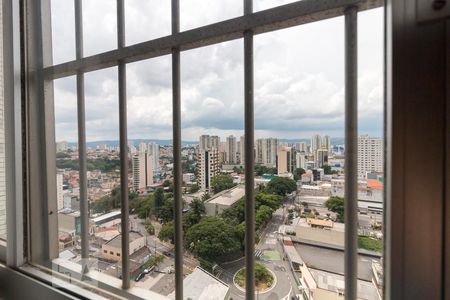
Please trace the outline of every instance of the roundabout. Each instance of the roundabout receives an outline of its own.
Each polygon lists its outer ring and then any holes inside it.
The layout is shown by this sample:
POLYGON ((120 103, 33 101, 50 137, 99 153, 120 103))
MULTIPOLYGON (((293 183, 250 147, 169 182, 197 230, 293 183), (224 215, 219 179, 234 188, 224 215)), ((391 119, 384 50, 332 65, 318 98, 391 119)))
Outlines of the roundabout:
MULTIPOLYGON (((262 294, 267 293, 275 287, 277 283, 277 278, 274 272, 267 268, 263 265, 259 263, 256 263, 255 268, 255 293, 262 294)), ((245 292, 245 268, 241 268, 234 274, 233 279, 233 283, 236 288, 242 292, 245 292)))

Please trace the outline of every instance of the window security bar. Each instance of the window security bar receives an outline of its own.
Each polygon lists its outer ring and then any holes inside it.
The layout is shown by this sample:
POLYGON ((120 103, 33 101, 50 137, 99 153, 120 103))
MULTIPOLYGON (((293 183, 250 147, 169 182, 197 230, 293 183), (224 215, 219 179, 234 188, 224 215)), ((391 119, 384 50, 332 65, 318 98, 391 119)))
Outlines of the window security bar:
MULTIPOLYGON (((174 211, 175 241, 175 295, 177 300, 183 300, 183 229, 182 218, 183 202, 181 189, 182 181, 181 156, 181 88, 180 65, 180 47, 172 47, 172 89, 173 97, 172 101, 173 119, 173 152, 174 166, 173 170, 174 180, 174 200, 175 204, 174 211)), ((172 0, 171 8, 172 24, 172 35, 178 34, 180 30, 180 11, 179 0, 172 0)))
MULTIPOLYGON (((129 216, 128 181, 128 149, 127 126, 127 108, 126 85, 126 64, 121 60, 118 65, 118 84, 119 106, 119 118, 120 152, 120 179, 121 187, 120 191, 121 195, 121 228, 122 276, 122 287, 127 290, 130 286, 129 244, 129 216)), ((118 49, 122 49, 125 44, 125 27, 124 4, 124 0, 117 0, 117 35, 118 49)))
MULTIPOLYGON (((246 299, 255 299, 255 277, 254 273, 255 263, 254 259, 255 245, 255 212, 254 189, 254 100, 254 76, 253 68, 254 64, 253 57, 253 32, 247 29, 244 33, 244 90, 245 140, 245 255, 246 277, 246 299)), ((244 16, 250 16, 253 12, 253 0, 244 0, 244 16)))
MULTIPOLYGON (((186 31, 180 33, 180 13, 179 0, 172 0, 171 12, 172 20, 172 35, 125 47, 124 0, 117 0, 117 33, 118 49, 83 58, 82 0, 75 0, 76 60, 56 65, 50 65, 43 68, 45 81, 75 75, 77 79, 78 136, 80 169, 80 199, 82 254, 83 261, 87 262, 89 258, 89 220, 86 172, 86 145, 84 73, 113 66, 118 66, 121 179, 122 287, 127 290, 130 286, 129 265, 128 158, 127 125, 126 64, 168 54, 172 54, 173 132, 175 224, 175 285, 176 299, 183 299, 183 233, 182 229, 181 114, 180 52, 181 51, 244 37, 244 66, 245 142, 246 238, 246 283, 254 283, 254 200, 254 180, 253 176, 254 162, 253 150, 254 146, 253 35, 338 16, 345 15, 345 124, 346 149, 345 168, 346 179, 345 188, 346 198, 345 205, 346 217, 345 246, 345 299, 357 299, 356 281, 357 247, 357 92, 357 12, 381 6, 383 2, 378 0, 304 0, 254 13, 252 0, 244 0, 244 15, 236 18, 186 31)), ((246 284, 246 299, 255 299, 254 284, 246 284)), ((82 271, 89 271, 86 264, 82 271)))
POLYGON ((345 250, 344 267, 345 285, 345 299, 357 299, 357 258, 358 254, 357 249, 358 228, 357 205, 358 198, 357 185, 358 176, 357 159, 358 147, 357 112, 357 7, 349 7, 345 13, 345 152, 345 174, 346 178, 345 183, 345 250))
MULTIPOLYGON (((76 75, 77 95, 77 107, 78 139, 79 171, 80 200, 81 238, 81 246, 82 272, 88 272, 89 250, 89 213, 87 191, 87 168, 86 149, 85 102, 84 79, 84 73, 79 70, 76 75)), ((83 56, 83 31, 82 0, 75 0, 75 25, 76 47, 76 58, 80 60, 83 56)))

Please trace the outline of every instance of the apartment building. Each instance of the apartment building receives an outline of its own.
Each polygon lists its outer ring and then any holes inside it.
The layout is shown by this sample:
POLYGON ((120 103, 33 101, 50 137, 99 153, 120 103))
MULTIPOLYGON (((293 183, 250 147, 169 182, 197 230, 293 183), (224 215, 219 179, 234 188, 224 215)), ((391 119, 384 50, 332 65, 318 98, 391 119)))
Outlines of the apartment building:
POLYGON ((363 135, 358 138, 358 178, 366 178, 367 173, 375 172, 382 173, 383 171, 384 153, 383 140, 382 138, 370 137, 367 135, 363 135))
POLYGON ((276 162, 278 147, 279 147, 279 143, 278 139, 274 138, 265 138, 263 139, 257 139, 256 142, 256 155, 255 162, 261 164, 262 164, 268 167, 276 167, 277 160, 276 162))
POLYGON ((133 187, 137 191, 142 191, 153 183, 153 172, 152 163, 153 159, 152 156, 145 152, 140 152, 132 157, 132 163, 133 187))
POLYGON ((280 147, 277 154, 277 169, 278 175, 289 173, 293 173, 296 166, 295 159, 295 152, 293 148, 285 146, 280 146, 280 147))
POLYGON ((203 190, 209 190, 211 183, 212 178, 219 173, 219 151, 215 149, 200 151, 198 160, 199 160, 200 170, 199 174, 198 183, 202 191, 203 190))
POLYGON ((237 144, 236 137, 235 137, 232 135, 230 135, 230 136, 226 138, 226 144, 225 148, 226 158, 226 162, 229 164, 236 164, 237 162, 237 144))

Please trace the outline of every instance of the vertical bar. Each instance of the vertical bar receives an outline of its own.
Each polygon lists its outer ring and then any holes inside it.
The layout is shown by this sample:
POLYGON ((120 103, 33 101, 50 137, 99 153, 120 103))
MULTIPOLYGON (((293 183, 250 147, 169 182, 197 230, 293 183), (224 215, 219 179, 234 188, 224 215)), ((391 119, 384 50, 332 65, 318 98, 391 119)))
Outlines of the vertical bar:
MULTIPOLYGON (((246 299, 255 299, 254 253, 255 249, 255 212, 254 189, 254 94, 253 61, 253 32, 249 30, 244 32, 244 92, 245 136, 245 224, 246 235, 245 242, 245 246, 246 286, 246 299)), ((253 0, 244 0, 244 15, 250 15, 253 11, 253 0)))
POLYGON ((0 4, 2 27, 2 37, 1 41, 3 69, 0 72, 3 72, 3 94, 4 128, 3 126, 5 156, 4 156, 6 212, 6 227, 7 235, 6 262, 8 266, 17 267, 21 265, 24 261, 23 248, 23 222, 19 221, 23 219, 23 197, 22 184, 23 180, 22 173, 22 143, 21 136, 22 132, 21 101, 21 94, 20 72, 21 68, 20 41, 20 8, 18 2, 8 1, 4 1, 0 4))
MULTIPOLYGON (((82 260, 84 264, 82 269, 83 273, 88 271, 88 267, 86 263, 89 258, 89 240, 88 235, 89 217, 87 191, 87 179, 86 150, 86 139, 85 116, 85 103, 84 80, 84 73, 78 70, 76 79, 77 83, 77 91, 78 137, 79 172, 80 190, 80 201, 81 233, 81 252, 82 260)), ((83 34, 82 11, 82 0, 75 0, 75 23, 76 45, 76 59, 79 60, 83 58, 83 34)))
POLYGON ((357 7, 348 7, 345 13, 345 174, 346 178, 345 183, 345 264, 345 299, 350 300, 357 300, 357 199, 357 143, 358 139, 357 118, 357 7))
MULTIPOLYGON (((183 300, 183 238, 182 215, 183 206, 182 201, 181 186, 182 182, 181 159, 181 102, 180 97, 181 93, 180 88, 180 48, 172 48, 172 79, 173 101, 172 107, 173 111, 173 147, 174 167, 173 171, 174 177, 174 193, 175 209, 174 213, 175 229, 175 292, 176 300, 183 300)), ((172 34, 178 34, 180 25, 179 22, 180 18, 179 13, 179 0, 172 0, 172 34)))
MULTIPOLYGON (((122 278, 122 288, 127 290, 130 286, 129 257, 129 212, 128 189, 128 166, 127 119, 127 106, 126 83, 126 65, 121 59, 118 64, 118 86, 119 108, 120 160, 121 206, 121 226, 122 278)), ((117 33, 118 49, 125 47, 125 33, 124 0, 117 0, 117 33)))

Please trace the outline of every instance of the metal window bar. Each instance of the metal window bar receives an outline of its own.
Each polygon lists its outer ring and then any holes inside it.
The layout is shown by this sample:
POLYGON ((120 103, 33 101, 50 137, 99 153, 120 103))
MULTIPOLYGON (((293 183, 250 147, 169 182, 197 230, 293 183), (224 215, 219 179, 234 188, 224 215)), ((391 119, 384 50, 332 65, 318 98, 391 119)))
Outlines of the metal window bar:
POLYGON ((346 178, 345 183, 345 248, 344 262, 345 288, 345 299, 350 300, 357 300, 357 258, 358 254, 357 249, 358 228, 357 203, 357 143, 358 139, 357 114, 357 11, 357 7, 348 7, 345 12, 345 174, 346 178))
MULTIPOLYGON (((82 273, 88 272, 89 248, 89 217, 87 191, 87 175, 86 152, 85 102, 84 83, 84 73, 82 70, 78 70, 76 75, 77 93, 77 106, 78 138, 79 171, 80 198, 81 240, 82 273)), ((74 0, 75 10, 75 26, 76 48, 76 59, 80 61, 83 57, 83 31, 82 8, 82 0, 74 0)))
MULTIPOLYGON (((120 164, 121 208, 121 249, 122 254, 121 258, 122 262, 122 285, 123 289, 128 289, 130 286, 130 275, 129 252, 129 221, 128 176, 128 150, 127 127, 127 103, 126 80, 126 64, 120 59, 118 66, 118 80, 119 114, 120 156, 120 164)), ((118 49, 122 49, 125 45, 125 27, 124 4, 124 0, 117 0, 117 37, 118 49)))
MULTIPOLYGON (((182 179, 181 158, 181 90, 180 67, 180 48, 175 46, 172 50, 172 89, 173 97, 172 101, 173 117, 173 152, 174 166, 173 170, 174 180, 174 198, 175 204, 174 215, 175 237, 175 295, 177 300, 183 300, 183 233, 182 218, 183 202, 181 190, 182 179)), ((179 0, 172 0, 171 9, 172 35, 178 34, 180 29, 180 15, 179 0)))
MULTIPOLYGON (((345 15, 345 101, 346 117, 345 121, 346 151, 346 192, 345 275, 346 299, 356 299, 357 217, 356 197, 357 185, 357 68, 356 44, 357 12, 382 6, 383 0, 304 0, 253 13, 252 0, 244 0, 244 16, 182 32, 179 31, 180 23, 179 0, 172 0, 172 35, 125 47, 124 0, 117 0, 117 19, 118 49, 83 58, 82 9, 82 0, 75 0, 76 60, 43 68, 45 79, 51 80, 72 75, 77 75, 77 97, 80 170, 80 199, 81 205, 82 259, 89 259, 87 184, 86 185, 86 151, 84 73, 118 65, 119 86, 119 111, 120 133, 122 234, 122 285, 124 289, 129 288, 128 183, 128 158, 126 94, 126 63, 138 61, 171 53, 172 57, 174 181, 175 215, 175 285, 176 299, 183 299, 183 251, 181 173, 181 130, 180 51, 204 46, 244 37, 244 69, 246 185, 246 268, 246 279, 248 283, 254 282, 254 180, 253 176, 254 162, 253 150, 254 144, 254 103, 253 80, 253 35, 338 16, 345 15)), ((255 299, 254 284, 246 284, 246 299, 255 299)))
MULTIPOLYGON (((244 32, 244 100, 245 146, 245 250, 246 282, 246 299, 255 299, 255 276, 254 271, 255 263, 254 259, 255 241, 255 212, 254 189, 254 86, 253 69, 254 65, 253 58, 253 33, 251 29, 244 32)), ((247 16, 253 14, 253 0, 244 0, 244 15, 247 16)))

